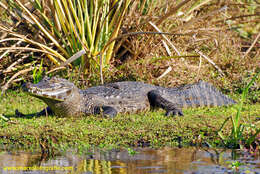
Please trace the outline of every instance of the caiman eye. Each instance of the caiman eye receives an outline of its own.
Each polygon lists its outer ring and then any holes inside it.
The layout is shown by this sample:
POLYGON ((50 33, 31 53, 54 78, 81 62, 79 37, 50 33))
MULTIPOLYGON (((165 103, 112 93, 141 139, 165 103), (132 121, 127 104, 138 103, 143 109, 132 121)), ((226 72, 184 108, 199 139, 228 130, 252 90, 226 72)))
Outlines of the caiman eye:
POLYGON ((46 81, 46 82, 50 80, 50 77, 46 76, 42 79, 42 81, 46 81))
POLYGON ((62 85, 60 84, 50 84, 51 88, 54 89, 58 89, 62 87, 62 85))

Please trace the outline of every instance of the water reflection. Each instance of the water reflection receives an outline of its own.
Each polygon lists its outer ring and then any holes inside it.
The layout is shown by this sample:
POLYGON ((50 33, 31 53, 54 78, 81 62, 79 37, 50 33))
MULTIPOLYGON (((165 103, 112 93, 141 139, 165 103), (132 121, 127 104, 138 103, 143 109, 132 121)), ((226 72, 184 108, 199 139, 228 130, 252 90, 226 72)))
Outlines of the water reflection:
POLYGON ((218 149, 177 148, 167 148, 155 150, 153 149, 146 148, 144 149, 136 149, 137 153, 131 156, 127 150, 111 150, 107 151, 101 150, 92 150, 87 152, 86 155, 76 155, 69 151, 60 156, 48 159, 43 159, 40 153, 19 152, 13 153, 4 151, 0 153, 0 173, 8 174, 11 173, 30 173, 34 174, 39 173, 61 173, 108 174, 124 174, 128 173, 132 174, 155 173, 197 174, 204 173, 260 173, 260 157, 252 156, 250 154, 239 151, 235 153, 218 149), (230 167, 233 163, 233 169, 230 167), (238 165, 237 168, 234 166, 238 165))

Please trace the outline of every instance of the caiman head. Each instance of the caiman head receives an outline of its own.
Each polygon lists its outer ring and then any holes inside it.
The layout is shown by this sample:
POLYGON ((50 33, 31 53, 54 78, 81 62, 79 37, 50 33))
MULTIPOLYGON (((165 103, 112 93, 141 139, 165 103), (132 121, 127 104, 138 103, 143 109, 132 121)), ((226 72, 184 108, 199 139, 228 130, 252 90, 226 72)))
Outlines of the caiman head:
POLYGON ((65 101, 71 94, 74 89, 77 88, 74 84, 64 79, 55 77, 51 78, 47 77, 44 77, 40 82, 36 84, 28 83, 25 84, 24 89, 27 92, 31 95, 41 99, 49 99, 59 101, 65 101))
POLYGON ((28 92, 29 94, 42 100, 47 104, 56 115, 65 116, 75 114, 73 113, 78 111, 73 111, 73 108, 77 108, 75 105, 77 106, 80 101, 80 96, 78 88, 72 83, 65 79, 60 78, 56 77, 48 78, 50 77, 45 77, 38 83, 37 84, 27 83, 24 85, 24 91, 28 92), (73 105, 74 107, 70 107, 73 105))

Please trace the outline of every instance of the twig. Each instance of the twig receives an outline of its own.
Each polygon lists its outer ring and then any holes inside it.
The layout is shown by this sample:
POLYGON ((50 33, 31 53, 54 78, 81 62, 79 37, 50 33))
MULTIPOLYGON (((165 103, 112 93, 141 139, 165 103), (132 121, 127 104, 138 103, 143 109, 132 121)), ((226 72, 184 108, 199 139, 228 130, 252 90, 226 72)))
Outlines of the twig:
POLYGON ((256 14, 251 14, 238 16, 234 16, 220 20, 216 21, 216 23, 220 23, 221 21, 221 23, 228 20, 233 20, 241 18, 250 17, 255 16, 259 16, 260 14, 259 12, 254 13, 256 14))
MULTIPOLYGON (((170 45, 175 51, 179 56, 181 55, 177 48, 173 45, 171 41, 163 34, 162 35, 162 36, 170 45)), ((148 23, 153 26, 158 32, 162 33, 158 27, 154 24, 151 22, 148 23)))
POLYGON ((36 52, 40 52, 44 53, 54 56, 56 55, 52 53, 45 50, 41 50, 36 48, 20 47, 2 47, 1 49, 0 47, 0 51, 7 50, 9 50, 10 53, 11 51, 14 52, 17 50, 32 51, 36 52))
POLYGON ((194 32, 188 33, 187 34, 177 33, 161 32, 151 32, 147 31, 149 32, 134 32, 126 33, 112 39, 107 43, 103 49, 103 52, 107 49, 108 45, 109 45, 115 41, 116 40, 118 40, 128 36, 132 36, 137 35, 145 34, 149 35, 147 34, 156 35, 156 34, 163 35, 168 35, 177 36, 192 35, 194 34, 194 32))
POLYGON ((34 69, 32 68, 34 67, 30 67, 30 68, 22 70, 18 72, 11 77, 11 79, 9 79, 7 83, 3 86, 1 87, 2 91, 1 94, 2 96, 4 92, 9 88, 9 84, 17 77, 22 74, 26 73, 34 69))
POLYGON ((260 36, 260 32, 259 32, 253 43, 252 43, 250 47, 246 52, 243 58, 245 58, 252 49, 256 43, 260 36))
POLYGON ((77 52, 72 56, 60 65, 60 67, 63 67, 67 65, 75 60, 81 56, 85 54, 86 54, 86 53, 85 49, 83 49, 77 52))
POLYGON ((184 28, 186 29, 193 24, 210 16, 216 15, 218 13, 227 9, 227 6, 226 5, 221 8, 214 11, 211 11, 211 12, 204 15, 200 17, 194 18, 192 19, 180 26, 175 28, 173 31, 176 32, 174 31, 178 31, 184 28))
POLYGON ((65 66, 60 66, 58 67, 53 69, 47 72, 46 75, 47 75, 55 71, 63 69, 67 69, 66 68, 65 66))
MULTIPOLYGON (((202 62, 202 56, 199 56, 199 64, 197 74, 197 76, 195 77, 200 78, 200 73, 202 62)), ((198 80, 199 80, 199 79, 198 78, 198 80)))
POLYGON ((26 58, 28 57, 28 55, 24 55, 24 56, 20 58, 9 66, 9 67, 5 69, 7 70, 3 70, 3 73, 7 73, 11 72, 13 67, 21 62, 26 58))
POLYGON ((205 59, 215 67, 219 72, 223 77, 224 75, 224 74, 222 70, 208 57, 201 52, 197 49, 195 49, 195 52, 199 54, 199 55, 205 59))
POLYGON ((156 79, 158 80, 162 78, 169 73, 172 69, 172 67, 170 65, 165 72, 156 79))
POLYGON ((49 74, 53 72, 58 70, 65 69, 65 66, 69 64, 78 58, 86 53, 85 49, 83 49, 79 51, 69 58, 58 67, 51 70, 46 73, 47 74, 49 74))
POLYGON ((170 16, 174 14, 183 6, 191 0, 185 0, 183 1, 175 7, 171 9, 170 10, 170 11, 159 19, 156 24, 159 25, 166 19, 170 16))
MULTIPOLYGON (((165 47, 166 51, 170 57, 171 55, 172 57, 172 54, 168 46, 164 40, 162 40, 163 46, 165 47)), ((159 32, 161 32, 159 28, 157 26, 156 27, 154 23, 153 25, 153 23, 149 21, 150 25, 151 25, 159 32)), ((164 35, 163 34, 163 36, 164 36, 164 35)))
MULTIPOLYGON (((1 56, 0 54, 0 60, 7 54, 11 51, 10 50, 6 50, 1 56)), ((6 37, 9 33, 10 32, 4 32, 3 37, 2 35, 1 40, 6 37)), ((18 24, 19 26, 21 22, 18 22, 15 26, 10 28, 9 31, 12 31, 12 29, 18 26, 18 24)), ((17 43, 12 46, 13 47, 17 46, 15 45, 20 45, 22 42, 20 39, 17 43)), ((0 3, 1 5, 1 1, 0 3)))
MULTIPOLYGON (((168 38, 164 35, 161 36, 170 44, 170 45, 175 51, 180 57, 180 53, 177 49, 168 38)), ((162 78, 168 74, 172 69, 172 68, 173 67, 169 66, 164 73, 160 75, 157 79, 158 80, 162 78)), ((172 56, 172 54, 168 46, 165 42, 166 41, 162 40, 164 46, 169 56, 172 56)), ((155 24, 150 21, 149 22, 149 23, 156 31, 161 32, 161 31, 155 24)))

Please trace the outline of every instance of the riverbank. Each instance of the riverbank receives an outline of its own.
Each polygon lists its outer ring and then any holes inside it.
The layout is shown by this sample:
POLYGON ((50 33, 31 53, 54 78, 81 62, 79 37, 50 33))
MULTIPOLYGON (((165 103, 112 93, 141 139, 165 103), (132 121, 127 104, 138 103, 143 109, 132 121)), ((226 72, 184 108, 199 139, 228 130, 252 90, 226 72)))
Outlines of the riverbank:
MULTIPOLYGON (((137 114, 127 115, 119 115, 113 119, 107 119, 100 116, 94 116, 75 118, 59 118, 55 116, 29 117, 24 118, 15 116, 15 108, 23 113, 28 114, 37 112, 45 107, 43 102, 20 91, 12 91, 3 96, 0 101, 0 146, 10 148, 32 149, 40 146, 43 149, 58 149, 70 147, 76 147, 78 148, 96 146, 97 147, 143 147, 188 146, 192 145, 211 146, 216 146, 220 144, 220 138, 216 132, 221 126, 227 117, 231 116, 236 114, 237 105, 227 107, 205 108, 193 108, 183 110, 185 117, 165 117, 162 110, 137 114)), ((241 121, 247 125, 245 133, 249 136, 254 127, 260 127, 259 117, 260 109, 260 104, 258 103, 253 105, 249 104, 244 105, 242 112, 242 117, 241 121)), ((223 135, 229 135, 232 128, 231 121, 223 128, 223 135)))

